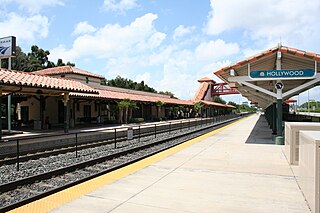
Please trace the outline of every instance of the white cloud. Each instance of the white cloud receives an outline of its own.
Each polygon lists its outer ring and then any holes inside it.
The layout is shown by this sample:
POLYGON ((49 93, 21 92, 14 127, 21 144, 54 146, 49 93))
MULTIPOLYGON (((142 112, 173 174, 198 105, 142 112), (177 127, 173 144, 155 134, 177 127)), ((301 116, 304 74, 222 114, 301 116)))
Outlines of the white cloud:
POLYGON ((191 33, 195 30, 195 27, 194 26, 190 27, 186 27, 182 25, 179 25, 174 31, 173 35, 173 39, 176 40, 176 39, 184 36, 191 33))
POLYGON ((29 12, 34 14, 40 12, 43 8, 55 6, 63 6, 65 1, 66 0, 47 0, 43 1, 35 0, 0 0, 0 5, 2 5, 2 6, 10 3, 14 3, 18 5, 20 7, 18 8, 22 10, 26 9, 29 12))
POLYGON ((83 34, 92 33, 96 31, 96 28, 93 26, 87 23, 89 22, 85 21, 84 22, 80 22, 76 25, 75 29, 72 34, 75 35, 79 35, 83 34))
POLYGON ((24 41, 31 42, 38 38, 43 38, 47 37, 48 33, 49 24, 48 19, 46 16, 36 15, 27 17, 18 15, 18 14, 13 13, 9 13, 1 23, 0 21, 0 29, 6 29, 0 31, 0 37, 13 35, 17 37, 18 41, 24 41))
POLYGON ((297 0, 269 0, 261 1, 251 0, 241 1, 235 0, 223 1, 211 0, 211 4, 212 10, 206 27, 206 31, 208 34, 217 35, 223 32, 239 29, 244 32, 243 36, 251 38, 252 40, 259 41, 265 44, 273 43, 273 47, 281 38, 285 45, 299 46, 301 48, 314 49, 314 46, 319 46, 320 44, 318 37, 320 33, 319 20, 320 1, 316 0, 303 1, 297 0))
POLYGON ((236 43, 224 43, 226 42, 218 38, 218 40, 206 42, 203 42, 197 46, 195 52, 195 56, 200 60, 209 60, 213 61, 216 60, 238 53, 240 48, 238 44, 236 43))
POLYGON ((104 58, 133 56, 152 49, 153 48, 159 46, 166 36, 165 34, 157 31, 153 25, 153 22, 159 17, 155 14, 149 13, 141 17, 137 18, 130 24, 125 26, 121 26, 117 24, 108 24, 101 28, 96 30, 96 32, 89 34, 85 34, 77 37, 73 43, 72 48, 68 49, 61 45, 51 50, 50 58, 53 59, 61 58, 61 55, 68 57, 64 60, 74 61, 74 59, 89 56, 100 58, 104 58))
POLYGON ((103 7, 105 10, 109 11, 109 10, 117 12, 123 13, 128 10, 132 9, 139 6, 138 5, 136 2, 136 0, 104 0, 103 7))
POLYGON ((151 77, 149 72, 146 72, 142 74, 138 74, 135 79, 136 82, 140 82, 143 81, 148 84, 149 80, 150 82, 150 77, 151 77))

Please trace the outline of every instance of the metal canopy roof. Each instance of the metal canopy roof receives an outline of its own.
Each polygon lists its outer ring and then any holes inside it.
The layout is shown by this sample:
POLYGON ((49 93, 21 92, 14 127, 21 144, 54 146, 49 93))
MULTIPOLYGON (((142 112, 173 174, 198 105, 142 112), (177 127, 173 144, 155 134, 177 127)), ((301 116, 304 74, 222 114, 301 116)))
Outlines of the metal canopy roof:
MULTIPOLYGON (((307 52, 283 46, 278 46, 238 62, 230 66, 221 69, 215 72, 214 74, 227 83, 231 83, 230 74, 230 70, 233 69, 235 77, 243 76, 243 79, 248 79, 249 71, 260 70, 276 70, 277 56, 277 52, 281 52, 281 70, 304 69, 313 69, 319 72, 319 67, 320 55, 318 54, 307 52)), ((275 101, 274 97, 251 87, 237 83, 234 85, 242 95, 252 102, 257 102, 259 107, 266 108, 275 101)), ((283 94, 310 81, 310 85, 305 85, 305 87, 297 90, 297 91, 282 98, 287 99, 311 88, 317 85, 320 85, 319 82, 311 83, 312 79, 294 79, 290 80, 280 80, 284 85, 283 94)), ((256 80, 250 79, 250 83, 254 85, 275 93, 275 84, 278 80, 256 80)))

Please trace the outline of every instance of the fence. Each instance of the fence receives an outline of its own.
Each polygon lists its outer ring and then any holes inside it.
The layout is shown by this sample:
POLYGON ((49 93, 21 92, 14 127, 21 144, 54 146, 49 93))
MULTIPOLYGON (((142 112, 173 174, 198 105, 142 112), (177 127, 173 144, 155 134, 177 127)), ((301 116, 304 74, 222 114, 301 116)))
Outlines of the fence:
POLYGON ((240 115, 234 114, 219 116, 208 118, 203 118, 187 119, 155 123, 112 128, 102 130, 88 131, 40 136, 19 138, 12 140, 8 140, 0 144, 0 158, 12 157, 11 158, 16 158, 17 170, 19 170, 20 156, 28 153, 43 152, 48 152, 48 156, 54 149, 60 149, 55 152, 61 152, 61 149, 69 147, 67 152, 70 152, 70 147, 75 153, 75 158, 78 158, 78 151, 83 145, 90 146, 97 146, 100 144, 113 144, 114 149, 117 149, 122 142, 136 138, 139 143, 142 137, 147 135, 156 138, 160 134, 164 132, 171 134, 175 131, 180 131, 201 128, 205 126, 222 123, 224 121, 240 117, 240 115))

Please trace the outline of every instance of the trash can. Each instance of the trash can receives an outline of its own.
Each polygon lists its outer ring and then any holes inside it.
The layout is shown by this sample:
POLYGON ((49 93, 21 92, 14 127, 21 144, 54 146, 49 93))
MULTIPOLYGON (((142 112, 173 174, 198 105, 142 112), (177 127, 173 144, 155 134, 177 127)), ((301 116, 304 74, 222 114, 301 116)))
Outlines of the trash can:
POLYGON ((276 144, 279 145, 284 145, 284 138, 281 136, 277 136, 275 139, 276 144))
POLYGON ((34 129, 36 130, 40 130, 41 128, 41 121, 39 120, 35 120, 34 123, 34 129))
POLYGON ((133 128, 131 127, 129 127, 127 131, 127 140, 132 140, 133 138, 133 128))

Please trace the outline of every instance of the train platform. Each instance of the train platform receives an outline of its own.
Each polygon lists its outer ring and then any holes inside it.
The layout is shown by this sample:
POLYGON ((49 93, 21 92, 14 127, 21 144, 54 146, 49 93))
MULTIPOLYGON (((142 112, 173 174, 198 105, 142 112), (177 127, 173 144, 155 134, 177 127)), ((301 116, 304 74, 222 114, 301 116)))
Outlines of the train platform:
POLYGON ((264 118, 258 114, 254 114, 175 147, 118 170, 70 188, 16 209, 11 212, 50 212, 54 213, 67 212, 113 212, 204 212, 285 212, 310 212, 307 204, 291 168, 288 163, 283 151, 283 146, 275 145, 271 138, 271 132, 264 118))

